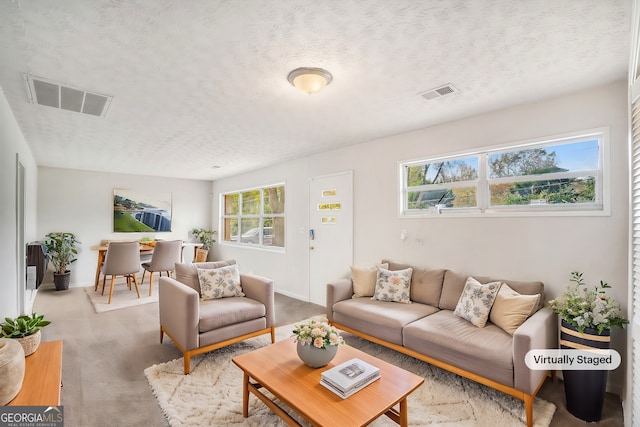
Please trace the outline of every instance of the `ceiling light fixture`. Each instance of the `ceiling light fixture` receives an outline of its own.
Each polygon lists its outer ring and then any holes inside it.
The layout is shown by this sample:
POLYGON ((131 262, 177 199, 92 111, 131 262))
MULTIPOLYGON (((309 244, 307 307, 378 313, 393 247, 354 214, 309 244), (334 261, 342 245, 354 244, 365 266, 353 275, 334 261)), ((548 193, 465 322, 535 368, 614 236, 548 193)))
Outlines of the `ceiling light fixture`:
POLYGON ((332 77, 331 73, 323 69, 319 68, 301 67, 290 72, 288 76, 288 81, 296 88, 305 93, 310 95, 318 92, 332 81, 332 77))

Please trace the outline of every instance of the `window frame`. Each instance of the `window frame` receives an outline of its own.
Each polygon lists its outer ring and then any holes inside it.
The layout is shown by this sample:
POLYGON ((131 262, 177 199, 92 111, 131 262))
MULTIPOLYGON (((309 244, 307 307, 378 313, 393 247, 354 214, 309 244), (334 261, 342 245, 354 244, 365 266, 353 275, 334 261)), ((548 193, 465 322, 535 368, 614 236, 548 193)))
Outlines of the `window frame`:
POLYGON ((286 188, 286 184, 283 182, 272 184, 219 193, 219 215, 220 221, 219 228, 222 232, 220 238, 220 244, 225 245, 278 252, 285 252, 286 246, 286 211, 287 207, 286 188), (284 227, 283 232, 283 246, 264 245, 264 230, 270 226, 264 226, 266 218, 283 218, 284 227), (282 187, 285 195, 285 200, 282 213, 265 213, 265 199, 264 190, 275 187, 282 187), (243 193, 258 191, 260 195, 260 206, 259 213, 251 214, 242 214, 243 193), (241 241, 242 235, 250 230, 243 231, 242 226, 242 222, 247 219, 258 219, 258 227, 260 230, 257 243, 245 242, 241 241), (232 219, 237 220, 238 226, 237 241, 225 240, 225 220, 232 219), (226 214, 225 197, 231 195, 237 195, 238 199, 238 206, 237 213, 233 214, 226 214))
MULTIPOLYGON (((496 217, 533 216, 611 216, 610 207, 609 127, 601 127, 592 129, 498 145, 475 150, 464 151, 440 156, 426 157, 398 162, 398 218, 496 217), (478 158, 478 177, 476 189, 477 207, 452 207, 421 209, 408 209, 409 192, 421 187, 408 187, 408 168, 421 164, 465 158, 474 156, 478 158), (598 170, 561 172, 539 175, 533 175, 496 178, 489 178, 488 167, 489 156, 496 153, 548 147, 574 143, 590 140, 598 140, 598 170), (521 205, 491 206, 490 185, 501 182, 529 182, 538 178, 542 180, 585 176, 585 172, 595 172, 595 187, 596 199, 594 203, 521 205)), ((442 187, 453 188, 461 184, 461 183, 437 184, 442 187)), ((473 181, 463 181, 466 186, 473 181)))

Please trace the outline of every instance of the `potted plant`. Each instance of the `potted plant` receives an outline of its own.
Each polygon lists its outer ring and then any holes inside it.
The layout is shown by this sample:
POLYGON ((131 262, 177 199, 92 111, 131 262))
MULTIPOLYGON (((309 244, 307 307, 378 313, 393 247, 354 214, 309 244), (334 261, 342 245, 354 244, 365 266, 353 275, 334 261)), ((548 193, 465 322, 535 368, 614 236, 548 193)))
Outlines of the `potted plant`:
MULTIPOLYGON (((616 301, 606 294, 606 290, 612 287, 601 280, 599 285, 590 290, 583 281, 583 273, 572 272, 570 280, 572 283, 561 296, 549 302, 550 308, 561 317, 560 335, 561 343, 561 349, 605 350, 610 348, 610 330, 614 327, 624 327, 629 322, 623 315, 621 307, 616 301)), ((591 422, 600 420, 606 388, 608 370, 563 370, 563 374, 567 407, 570 413, 583 420, 591 422)))
POLYGON ((56 232, 47 234, 42 242, 46 250, 46 256, 51 262, 54 268, 54 283, 57 290, 64 290, 68 289, 70 278, 70 270, 67 269, 68 265, 76 261, 77 247, 78 241, 73 233, 65 232, 56 232))
POLYGON ((202 228, 194 228, 191 232, 196 239, 203 244, 201 248, 196 249, 196 256, 195 261, 198 262, 202 261, 206 261, 208 254, 209 249, 211 248, 212 244, 216 242, 214 235, 217 232, 214 230, 210 230, 202 228))
POLYGON ((44 315, 38 315, 34 312, 31 316, 27 315, 22 315, 14 319, 6 318, 4 322, 0 323, 1 333, 2 337, 15 339, 22 345, 26 357, 35 352, 41 340, 41 328, 50 324, 51 322, 44 319, 44 315))

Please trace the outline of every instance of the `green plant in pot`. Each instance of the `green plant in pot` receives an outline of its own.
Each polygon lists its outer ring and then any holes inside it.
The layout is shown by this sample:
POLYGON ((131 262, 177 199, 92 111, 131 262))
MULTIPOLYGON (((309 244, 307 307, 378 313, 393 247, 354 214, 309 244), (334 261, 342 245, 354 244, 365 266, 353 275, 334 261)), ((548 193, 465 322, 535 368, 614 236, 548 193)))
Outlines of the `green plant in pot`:
POLYGON ((51 322, 44 319, 44 315, 38 315, 34 312, 31 316, 27 315, 22 315, 16 318, 5 318, 4 322, 0 323, 1 333, 0 337, 15 339, 20 342, 24 350, 26 357, 35 352, 41 340, 41 328, 50 324, 51 322))
POLYGON ((54 268, 54 283, 57 290, 65 290, 69 288, 70 274, 70 270, 66 267, 77 260, 76 256, 78 252, 77 247, 78 241, 73 233, 65 232, 48 233, 43 240, 42 244, 46 250, 46 256, 52 264, 54 268))
MULTIPOLYGON (((628 321, 623 315, 622 308, 616 301, 606 294, 606 290, 612 287, 602 280, 598 286, 590 288, 584 283, 583 273, 571 272, 571 283, 561 296, 549 302, 549 307, 561 318, 560 337, 560 345, 562 350, 578 350, 593 351, 597 355, 610 348, 610 334, 613 327, 625 327, 628 321)), ((584 421, 592 422, 600 420, 605 394, 608 370, 575 370, 564 369, 563 373, 565 393, 568 411, 584 421)))
POLYGON ((208 252, 211 248, 212 244, 216 242, 214 236, 216 233, 216 231, 200 228, 194 228, 191 232, 198 240, 202 244, 202 248, 197 248, 196 251, 195 262, 201 262, 207 260, 208 252))

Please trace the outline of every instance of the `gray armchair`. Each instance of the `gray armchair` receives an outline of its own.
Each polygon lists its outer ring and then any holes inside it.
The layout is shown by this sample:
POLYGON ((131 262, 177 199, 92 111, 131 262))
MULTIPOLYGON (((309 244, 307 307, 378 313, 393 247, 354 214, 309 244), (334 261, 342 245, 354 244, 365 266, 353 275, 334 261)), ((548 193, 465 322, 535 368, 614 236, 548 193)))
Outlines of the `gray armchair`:
POLYGON ((165 332, 184 355, 184 374, 190 374, 190 357, 197 355, 257 336, 268 333, 271 337, 271 343, 275 342, 274 326, 275 322, 273 281, 263 277, 240 273, 240 279, 244 297, 231 297, 204 301, 200 299, 200 285, 196 268, 209 269, 232 265, 235 261, 228 261, 185 264, 175 263, 175 279, 168 277, 159 277, 159 296, 160 342, 162 342, 165 332))

